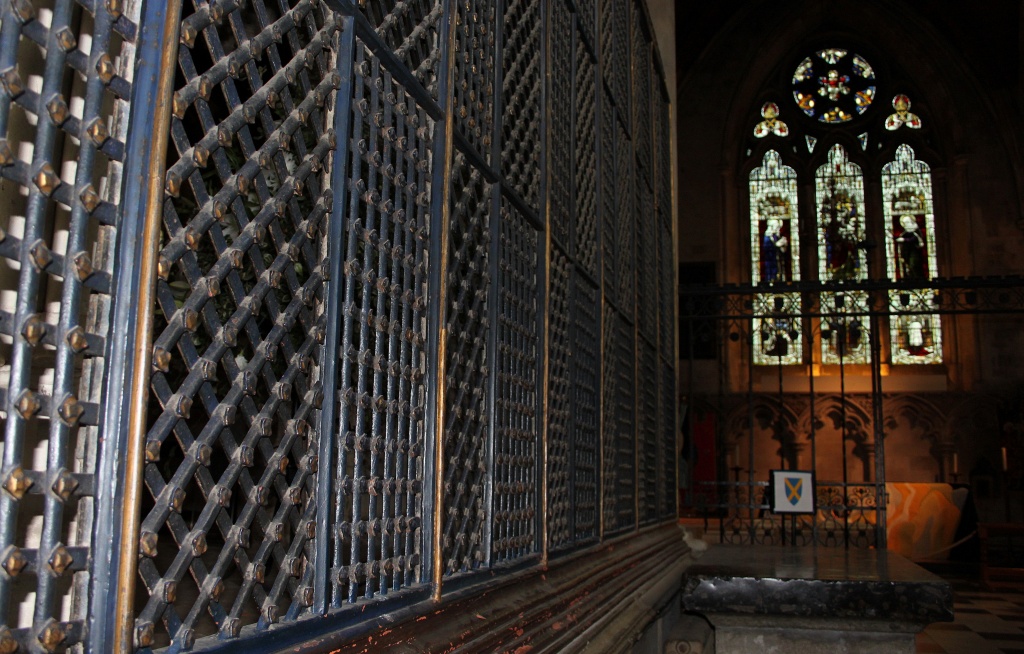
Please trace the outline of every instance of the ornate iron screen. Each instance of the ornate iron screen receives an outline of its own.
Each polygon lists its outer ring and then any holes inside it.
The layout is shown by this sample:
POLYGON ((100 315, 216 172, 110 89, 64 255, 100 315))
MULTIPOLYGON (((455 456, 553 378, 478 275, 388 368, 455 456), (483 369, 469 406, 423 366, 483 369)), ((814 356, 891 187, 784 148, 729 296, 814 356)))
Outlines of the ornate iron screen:
POLYGON ((497 570, 523 568, 675 517, 674 288, 667 94, 643 3, 521 0, 140 0, 93 2, 10 0, 0 16, 0 194, 8 209, 0 224, 0 392, 4 435, 0 479, 0 652, 231 650, 240 644, 270 651, 332 630, 369 628, 375 616, 401 608, 426 612, 431 597, 482 582, 497 570))

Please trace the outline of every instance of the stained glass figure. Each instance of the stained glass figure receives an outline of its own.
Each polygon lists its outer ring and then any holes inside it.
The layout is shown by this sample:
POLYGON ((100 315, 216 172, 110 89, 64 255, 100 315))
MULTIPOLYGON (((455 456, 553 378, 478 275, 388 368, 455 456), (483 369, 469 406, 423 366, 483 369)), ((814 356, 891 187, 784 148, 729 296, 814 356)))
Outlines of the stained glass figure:
POLYGON ((866 152, 868 145, 869 134, 866 132, 859 135, 858 137, 862 150, 866 152))
POLYGON ((764 154, 762 166, 751 171, 749 184, 751 223, 752 280, 754 284, 794 281, 799 279, 799 242, 797 178, 794 169, 781 163, 781 155, 776 151, 770 150, 764 154))
MULTIPOLYGON (((770 150, 764 154, 762 165, 750 172, 749 182, 750 215, 751 225, 752 279, 753 284, 777 284, 799 280, 799 240, 797 175, 794 169, 781 163, 781 155, 776 151, 770 150)), ((803 357, 802 332, 800 325, 800 295, 796 293, 760 293, 755 296, 754 341, 754 362, 759 365, 776 364, 799 364, 803 357)))
MULTIPOLYGON (((912 148, 904 144, 897 149, 895 159, 882 168, 882 188, 886 228, 887 273, 890 279, 910 284, 929 281, 937 276, 932 180, 929 165, 916 159, 912 148)), ((892 362, 901 364, 941 362, 941 326, 938 316, 933 313, 934 290, 909 287, 890 291, 892 362)))
POLYGON ((874 70, 864 58, 856 54, 850 55, 846 49, 830 48, 816 52, 813 56, 807 57, 798 64, 792 80, 794 98, 797 104, 807 115, 826 123, 840 123, 847 122, 856 116, 864 113, 873 101, 876 90, 874 70))
POLYGON ((892 103, 895 113, 889 115, 885 122, 885 128, 890 131, 894 131, 905 125, 907 127, 913 129, 920 129, 922 125, 920 118, 915 114, 909 111, 911 102, 907 95, 903 94, 898 94, 893 99, 892 103))
POLYGON ((771 134, 781 137, 785 137, 789 135, 789 129, 785 122, 778 119, 779 112, 779 108, 777 104, 770 102, 765 102, 761 109, 761 115, 763 119, 754 127, 754 135, 758 138, 763 138, 771 134))
POLYGON ((803 330, 800 323, 801 295, 797 293, 779 293, 777 294, 759 294, 755 296, 754 309, 753 351, 755 365, 793 365, 803 363, 803 330))
POLYGON ((869 300, 866 292, 853 291, 842 293, 821 293, 821 358, 823 364, 865 364, 871 362, 869 308, 869 300))
POLYGON ((817 138, 809 135, 805 135, 805 140, 808 152, 812 154, 817 143, 817 138))
POLYGON ((844 148, 837 144, 829 150, 827 163, 818 169, 816 175, 816 200, 818 220, 819 250, 819 278, 823 281, 850 281, 867 279, 867 265, 863 250, 864 246, 864 196, 863 177, 859 166, 850 162, 844 148))

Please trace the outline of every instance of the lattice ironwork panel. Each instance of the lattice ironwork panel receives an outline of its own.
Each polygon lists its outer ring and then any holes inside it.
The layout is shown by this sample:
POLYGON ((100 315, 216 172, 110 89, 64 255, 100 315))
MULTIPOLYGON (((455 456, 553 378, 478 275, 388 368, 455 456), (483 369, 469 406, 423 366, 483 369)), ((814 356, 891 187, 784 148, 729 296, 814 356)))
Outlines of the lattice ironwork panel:
POLYGON ((595 65, 583 41, 577 38, 576 44, 575 109, 575 191, 574 246, 573 253, 577 263, 594 279, 598 279, 597 260, 598 211, 597 190, 598 173, 597 162, 597 89, 595 77, 595 65))
POLYGON ((635 509, 636 477, 635 470, 636 442, 635 417, 635 346, 633 329, 614 308, 606 304, 604 308, 603 379, 603 411, 602 444, 604 454, 602 478, 604 502, 604 530, 607 535, 634 527, 636 519, 635 509))
POLYGON ((0 37, 0 220, 0 388, 3 459, 0 480, 0 651, 44 651, 78 645, 86 636, 85 618, 96 609, 89 605, 90 561, 109 556, 110 541, 92 543, 99 446, 97 433, 109 326, 116 216, 120 197, 126 121, 138 17, 100 3, 85 12, 72 0, 49 2, 4 2, 0 37))
POLYGON ((549 333, 548 354, 549 364, 547 397, 548 405, 548 462, 547 473, 548 495, 548 540, 550 549, 560 548, 572 541, 573 517, 571 478, 573 467, 572 427, 573 409, 571 379, 574 338, 571 285, 573 264, 559 248, 552 248, 549 276, 549 300, 548 311, 549 333))
POLYGON ((483 503, 486 468, 486 444, 489 429, 488 396, 489 362, 486 355, 491 320, 488 299, 490 281, 489 260, 491 188, 479 170, 470 167, 461 153, 457 153, 452 168, 451 187, 452 199, 447 287, 447 325, 445 397, 447 423, 443 426, 444 476, 442 551, 444 573, 449 574, 477 567, 483 560, 482 527, 486 517, 483 503))
POLYGON ((348 137, 346 235, 337 255, 344 257, 344 277, 337 289, 343 294, 338 359, 339 416, 335 476, 334 550, 331 566, 335 605, 409 586, 419 577, 424 400, 425 344, 424 320, 427 303, 426 266, 429 220, 433 121, 402 86, 361 43, 357 45, 350 103, 351 133, 348 137))
POLYGON ((600 39, 600 55, 602 78, 610 90, 613 101, 623 121, 629 126, 630 61, 629 34, 630 1, 626 0, 600 0, 600 39))
POLYGON ((495 99, 494 77, 495 51, 495 0, 456 0, 455 26, 455 71, 452 89, 457 123, 461 132, 487 163, 490 163, 493 120, 493 110, 495 99))
POLYGON ((544 3, 539 0, 509 0, 506 5, 503 22, 504 45, 503 56, 502 171, 508 183, 531 208, 539 208, 541 98, 543 69, 542 44, 544 3))
POLYGON ((658 394, 659 378, 658 374, 659 358, 655 346, 644 338, 637 340, 637 407, 638 413, 636 417, 637 439, 639 511, 639 523, 645 524, 657 521, 660 517, 658 500, 659 462, 662 451, 658 446, 661 439, 658 430, 658 394))
POLYGON ((439 60, 439 42, 438 27, 445 5, 439 0, 365 0, 358 3, 360 10, 375 28, 378 35, 421 84, 437 97, 437 68, 439 60))
POLYGON ((653 344, 658 344, 659 324, 659 310, 667 300, 659 295, 659 239, 661 226, 654 209, 653 193, 648 185, 648 178, 638 175, 636 181, 636 269, 636 286, 637 318, 639 331, 653 344))
POLYGON ((670 226, 659 220, 653 231, 658 235, 656 244, 657 260, 657 283, 656 306, 658 325, 658 342, 662 358, 674 367, 676 358, 675 335, 675 308, 676 302, 675 279, 675 261, 673 245, 673 234, 670 226))
MULTIPOLYGON (((613 231, 606 232, 605 241, 614 233, 616 262, 615 269, 616 276, 612 281, 617 287, 616 299, 620 310, 626 319, 631 322, 635 319, 636 286, 634 276, 637 263, 635 210, 636 204, 636 189, 633 184, 637 178, 633 156, 632 144, 621 125, 616 122, 615 153, 615 169, 614 173, 616 204, 613 216, 613 231)), ((640 185, 646 183, 641 180, 640 185)))
POLYGON ((325 326, 322 321, 324 232, 333 197, 325 174, 335 142, 327 105, 340 82, 330 48, 338 26, 320 3, 301 0, 285 11, 256 2, 184 8, 171 133, 175 155, 165 175, 164 242, 159 255, 150 421, 146 444, 145 483, 151 497, 144 505, 140 542, 143 609, 137 615, 136 638, 140 646, 168 644, 188 648, 200 637, 234 638, 246 627, 259 631, 284 618, 293 620, 312 600, 312 572, 308 550, 315 528, 314 478, 317 466, 317 435, 309 426, 323 400, 315 368, 325 326))
POLYGON ((549 105, 550 125, 548 139, 550 146, 548 153, 548 188, 550 229, 554 239, 565 248, 570 248, 573 184, 573 54, 573 24, 571 12, 563 1, 557 0, 550 3, 551 10, 549 43, 551 67, 549 105))
POLYGON ((599 119, 600 137, 600 169, 598 174, 600 181, 600 218, 602 230, 600 237, 602 256, 603 292, 606 299, 617 306, 619 300, 618 273, 620 264, 618 252, 621 245, 618 241, 619 224, 616 192, 620 184, 619 173, 616 168, 616 138, 618 125, 609 95, 605 90, 598 94, 602 100, 599 119))
POLYGON ((597 0, 572 0, 576 9, 577 23, 579 28, 587 42, 587 49, 596 58, 597 50, 596 31, 595 27, 597 18, 597 0))
POLYGON ((675 381, 675 372, 669 360, 661 359, 658 363, 659 367, 657 444, 659 473, 658 482, 658 516, 665 518, 672 518, 676 516, 677 487, 676 474, 677 448, 675 381))
POLYGON ((652 94, 653 106, 653 131, 654 135, 653 148, 654 170, 651 176, 660 218, 664 223, 670 223, 672 218, 671 135, 669 117, 669 105, 660 88, 660 83, 652 94))
POLYGON ((537 271, 540 241, 536 228, 508 201, 504 200, 502 205, 499 274, 499 302, 497 307, 498 369, 494 444, 492 552, 496 560, 512 560, 536 550, 535 528, 538 511, 538 406, 537 389, 540 354, 538 340, 538 286, 537 271))
POLYGON ((652 168, 652 114, 651 104, 652 84, 651 80, 653 72, 652 61, 652 45, 645 26, 646 18, 641 4, 633 2, 633 15, 631 23, 632 87, 630 97, 632 104, 632 124, 631 133, 635 146, 637 163, 646 175, 650 175, 652 168))
POLYGON ((598 537, 599 452, 601 432, 600 426, 601 340, 600 297, 599 288, 591 284, 578 270, 573 270, 572 299, 572 350, 573 453, 572 460, 573 536, 578 543, 598 537))

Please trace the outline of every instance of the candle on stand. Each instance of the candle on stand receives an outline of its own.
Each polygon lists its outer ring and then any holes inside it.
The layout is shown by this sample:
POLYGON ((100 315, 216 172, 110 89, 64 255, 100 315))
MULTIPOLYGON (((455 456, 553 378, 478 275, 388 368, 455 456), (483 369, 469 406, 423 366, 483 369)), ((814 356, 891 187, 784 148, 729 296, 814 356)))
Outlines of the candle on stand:
POLYGON ((1003 472, 1008 471, 1008 464, 1007 449, 1005 446, 1001 448, 1002 468, 1003 472))
POLYGON ((958 453, 953 453, 953 469, 952 471, 954 475, 959 474, 958 453))

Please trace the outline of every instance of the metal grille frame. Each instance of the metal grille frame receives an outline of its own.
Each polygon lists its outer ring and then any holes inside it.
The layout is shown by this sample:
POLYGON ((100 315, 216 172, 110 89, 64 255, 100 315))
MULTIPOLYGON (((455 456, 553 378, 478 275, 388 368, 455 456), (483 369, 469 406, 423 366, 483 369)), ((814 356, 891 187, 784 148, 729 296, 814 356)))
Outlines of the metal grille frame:
POLYGON ((0 302, 0 393, 4 434, 0 494, 0 649, 100 652, 267 651, 340 630, 355 637, 393 610, 428 611, 428 600, 637 531, 675 515, 674 345, 664 332, 673 299, 636 305, 638 294, 669 289, 667 251, 651 242, 670 234, 663 124, 641 117, 669 113, 650 83, 659 80, 644 4, 574 0, 206 0, 54 2, 11 0, 0 14, 0 176, 25 208, 0 224, 0 254, 13 272, 0 277, 11 306, 0 302))

